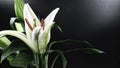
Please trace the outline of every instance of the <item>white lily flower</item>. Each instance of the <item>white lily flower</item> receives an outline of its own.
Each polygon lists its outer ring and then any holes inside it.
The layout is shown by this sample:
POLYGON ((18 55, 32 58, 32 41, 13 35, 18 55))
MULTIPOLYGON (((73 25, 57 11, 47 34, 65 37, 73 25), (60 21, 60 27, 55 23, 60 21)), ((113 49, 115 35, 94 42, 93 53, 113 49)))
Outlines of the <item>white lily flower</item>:
POLYGON ((59 9, 60 8, 57 8, 50 13, 45 19, 44 21, 42 18, 42 21, 39 20, 29 5, 30 4, 25 4, 24 8, 24 12, 22 13, 24 13, 25 27, 27 38, 33 42, 35 47, 38 48, 39 53, 41 53, 41 54, 45 52, 46 50, 47 44, 49 43, 50 39, 50 32, 51 28, 54 23, 53 21, 59 9))
POLYGON ((51 28, 54 23, 53 21, 59 9, 60 8, 57 8, 50 13, 45 19, 44 21, 42 18, 42 21, 39 20, 29 5, 30 4, 26 4, 25 3, 23 12, 24 16, 25 26, 26 35, 23 33, 18 31, 8 30, 0 31, 0 35, 10 35, 16 37, 20 39, 24 42, 30 47, 33 52, 43 54, 45 53, 48 42, 49 44, 50 38, 50 34, 51 28))

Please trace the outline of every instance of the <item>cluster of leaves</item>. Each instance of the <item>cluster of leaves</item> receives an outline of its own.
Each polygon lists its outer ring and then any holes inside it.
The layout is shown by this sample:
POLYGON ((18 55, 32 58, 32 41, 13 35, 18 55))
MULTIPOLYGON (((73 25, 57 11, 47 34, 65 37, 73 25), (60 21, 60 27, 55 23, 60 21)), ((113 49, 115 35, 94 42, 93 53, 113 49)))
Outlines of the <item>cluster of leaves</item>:
MULTIPOLYGON (((11 41, 6 37, 4 36, 0 36, 0 48, 2 51, 1 60, 0 58, 2 64, 2 61, 6 59, 8 60, 10 65, 12 66, 19 67, 28 68, 28 67, 30 68, 34 68, 34 62, 35 64, 34 56, 32 52, 28 46, 20 40, 15 38, 16 39, 11 41)), ((61 56, 63 64, 63 68, 66 68, 67 62, 66 57, 65 59, 64 53, 78 50, 88 53, 104 53, 103 51, 93 48, 94 47, 88 48, 82 48, 65 51, 62 51, 58 49, 54 50, 51 50, 51 47, 54 45, 56 45, 60 43, 66 43, 64 42, 69 43, 69 42, 78 43, 84 43, 89 45, 88 42, 83 41, 71 40, 59 40, 61 41, 56 41, 49 43, 48 48, 47 46, 47 50, 45 56, 45 57, 51 54, 52 53, 57 53, 57 56, 55 57, 51 66, 51 68, 53 68, 55 63, 59 56, 61 56)), ((14 0, 14 4, 16 17, 12 17, 10 21, 10 25, 13 30, 16 30, 21 32, 25 32, 24 27, 23 13, 24 1, 25 0, 14 0)), ((61 32, 62 31, 60 27, 59 26, 55 24, 54 26, 58 28, 61 32)))

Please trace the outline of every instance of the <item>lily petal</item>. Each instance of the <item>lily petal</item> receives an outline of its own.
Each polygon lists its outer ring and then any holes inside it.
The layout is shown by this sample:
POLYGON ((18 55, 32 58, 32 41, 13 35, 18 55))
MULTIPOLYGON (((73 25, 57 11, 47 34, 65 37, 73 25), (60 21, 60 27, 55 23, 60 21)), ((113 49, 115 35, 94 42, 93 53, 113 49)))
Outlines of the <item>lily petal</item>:
POLYGON ((26 9, 26 12, 29 12, 24 14, 26 15, 24 15, 25 17, 23 18, 27 18, 30 22, 32 26, 34 25, 34 21, 36 21, 36 26, 39 26, 40 25, 40 21, 32 9, 29 5, 28 2, 26 5, 25 3, 24 9, 26 9), (26 16, 27 14, 28 16, 26 16))
POLYGON ((50 40, 50 35, 51 37, 50 33, 51 35, 50 31, 51 33, 51 26, 55 23, 53 21, 59 9, 60 8, 57 8, 54 10, 46 17, 45 22, 45 29, 43 30, 41 29, 38 40, 39 42, 38 41, 39 47, 39 49, 41 54, 45 52, 46 50, 47 44, 48 44, 50 40))
POLYGON ((38 42, 40 54, 41 54, 45 53, 48 42, 49 44, 50 38, 50 36, 51 32, 50 34, 51 30, 50 28, 48 31, 43 32, 42 29, 41 29, 38 39, 39 42, 38 42))
POLYGON ((20 39, 21 40, 29 46, 27 47, 30 47, 33 52, 37 53, 37 51, 33 45, 33 43, 29 40, 27 39, 25 34, 18 31, 10 30, 3 30, 5 31, 0 31, 0 36, 8 35, 13 36, 20 39))
POLYGON ((36 48, 37 50, 39 48, 38 43, 38 38, 40 31, 40 27, 36 27, 36 29, 35 27, 32 33, 32 41, 34 45, 36 48))
POLYGON ((53 10, 45 19, 45 30, 49 28, 50 26, 54 24, 54 22, 53 21, 56 15, 59 10, 59 8, 57 8, 53 10))
POLYGON ((29 25, 28 26, 27 22, 25 21, 25 27, 27 38, 30 39, 32 38, 32 32, 31 30, 30 27, 29 27, 30 24, 31 28, 34 28, 34 24, 36 24, 36 26, 39 26, 40 25, 40 21, 39 20, 29 5, 30 4, 26 4, 25 3, 23 12, 24 14, 24 21, 26 18, 29 22, 29 25))

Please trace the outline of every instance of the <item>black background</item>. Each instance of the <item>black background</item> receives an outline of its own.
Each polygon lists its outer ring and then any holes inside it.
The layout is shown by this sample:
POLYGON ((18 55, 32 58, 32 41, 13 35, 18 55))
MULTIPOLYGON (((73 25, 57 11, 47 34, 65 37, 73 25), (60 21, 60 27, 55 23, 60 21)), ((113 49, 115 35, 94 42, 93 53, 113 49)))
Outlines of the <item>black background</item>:
MULTIPOLYGON (((84 40, 88 41, 92 44, 97 48, 102 50, 106 52, 106 54, 86 54, 78 52, 74 52, 66 54, 67 60, 68 60, 68 64, 67 68, 109 68, 117 68, 119 59, 118 48, 120 40, 120 0, 26 0, 31 6, 35 12, 36 14, 40 16, 40 18, 45 18, 51 11, 57 7, 61 8, 55 19, 56 23, 62 27, 63 31, 62 33, 55 29, 52 30, 52 38, 51 40, 73 39, 80 40, 84 40)), ((14 8, 13 0, 0 0, 0 30, 9 29, 10 29, 9 24, 10 17, 14 17, 15 16, 14 12, 14 8)), ((64 49, 64 50, 76 47, 78 47, 78 45, 71 45, 61 44, 60 46, 56 46, 55 48, 64 49)), ((5 68, 9 67, 6 63, 2 63, 0 68, 5 68)), ((61 64, 59 64, 60 62, 58 61, 55 67, 56 68, 60 68, 61 64)))

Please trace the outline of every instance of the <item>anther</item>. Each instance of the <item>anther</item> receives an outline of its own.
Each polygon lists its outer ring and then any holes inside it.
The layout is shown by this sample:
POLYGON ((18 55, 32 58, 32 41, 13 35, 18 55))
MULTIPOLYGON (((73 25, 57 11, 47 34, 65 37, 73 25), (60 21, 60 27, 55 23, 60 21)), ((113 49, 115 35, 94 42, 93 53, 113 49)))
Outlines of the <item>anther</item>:
POLYGON ((43 29, 44 31, 45 26, 45 22, 43 18, 41 21, 41 26, 43 29))
POLYGON ((33 31, 33 28, 29 22, 27 18, 25 18, 25 20, 30 29, 33 31))

